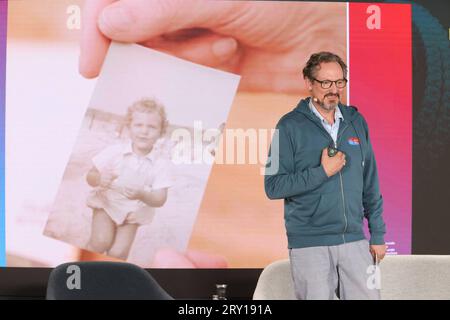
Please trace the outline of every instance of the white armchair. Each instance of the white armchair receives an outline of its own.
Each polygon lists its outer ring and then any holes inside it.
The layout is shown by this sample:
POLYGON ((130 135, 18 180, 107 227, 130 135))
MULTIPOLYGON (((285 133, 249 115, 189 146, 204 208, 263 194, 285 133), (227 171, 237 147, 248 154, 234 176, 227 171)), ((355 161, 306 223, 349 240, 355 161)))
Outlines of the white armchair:
MULTIPOLYGON (((401 255, 395 256, 386 256, 380 265, 381 275, 381 296, 383 300, 430 299, 450 299, 450 255, 401 255)), ((264 269, 259 278, 253 297, 254 300, 288 300, 295 299, 294 291, 289 260, 286 259, 273 262, 264 269)))

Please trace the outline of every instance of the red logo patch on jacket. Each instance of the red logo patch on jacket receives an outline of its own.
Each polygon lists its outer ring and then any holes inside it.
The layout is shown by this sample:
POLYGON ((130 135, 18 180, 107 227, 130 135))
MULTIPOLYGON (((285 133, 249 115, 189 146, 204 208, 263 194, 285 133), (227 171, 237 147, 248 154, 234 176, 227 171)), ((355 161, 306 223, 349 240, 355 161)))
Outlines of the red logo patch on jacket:
POLYGON ((351 145, 359 145, 360 143, 360 141, 358 137, 351 137, 348 139, 348 143, 351 145))

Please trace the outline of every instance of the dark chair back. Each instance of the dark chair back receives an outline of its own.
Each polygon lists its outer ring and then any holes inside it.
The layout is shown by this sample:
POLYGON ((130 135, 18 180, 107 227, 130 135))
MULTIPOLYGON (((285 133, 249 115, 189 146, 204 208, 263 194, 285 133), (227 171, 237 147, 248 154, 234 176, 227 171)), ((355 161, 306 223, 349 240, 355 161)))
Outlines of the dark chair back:
POLYGON ((95 261, 91 262, 80 262, 66 263, 58 266, 50 274, 48 282, 46 300, 105 300, 118 299, 122 300, 126 299, 153 300, 171 300, 173 299, 155 280, 147 271, 133 264, 116 262, 106 262, 95 261))

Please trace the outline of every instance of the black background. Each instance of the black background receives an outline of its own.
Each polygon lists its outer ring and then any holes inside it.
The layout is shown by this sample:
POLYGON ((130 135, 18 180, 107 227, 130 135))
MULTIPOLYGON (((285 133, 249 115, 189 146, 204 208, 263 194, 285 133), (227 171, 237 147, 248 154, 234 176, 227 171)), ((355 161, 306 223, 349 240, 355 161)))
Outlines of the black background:
MULTIPOLYGON (((448 117, 450 107, 448 98, 449 90, 448 86, 437 88, 441 95, 439 108, 430 118, 426 129, 423 125, 421 110, 430 106, 424 104, 422 99, 427 87, 423 77, 430 76, 436 76, 436 72, 432 73, 429 65, 420 58, 424 53, 423 45, 417 35, 413 33, 413 51, 414 55, 413 74, 413 178, 412 254, 450 254, 450 169, 449 165, 450 147, 449 123, 436 127, 437 118, 448 117), (428 132, 422 141, 418 140, 424 132, 428 132), (436 148, 436 141, 442 144, 436 148)), ((447 53, 445 57, 440 50, 441 59, 450 59, 448 55, 449 46, 448 29, 450 25, 450 1, 444 0, 417 0, 411 2, 422 5, 432 16, 436 17, 442 26, 442 38, 447 39, 446 44, 447 53)), ((449 76, 450 70, 441 70, 440 77, 449 76)), ((418 22, 413 20, 413 29, 418 22)))

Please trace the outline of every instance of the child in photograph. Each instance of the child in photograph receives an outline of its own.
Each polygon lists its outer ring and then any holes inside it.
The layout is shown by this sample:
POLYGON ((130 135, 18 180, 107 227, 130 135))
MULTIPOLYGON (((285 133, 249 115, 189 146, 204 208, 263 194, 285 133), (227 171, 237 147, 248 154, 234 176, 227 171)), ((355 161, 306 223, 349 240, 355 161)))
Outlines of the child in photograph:
POLYGON ((126 260, 136 235, 139 226, 150 223, 153 219, 154 213, 154 208, 163 206, 167 198, 168 189, 171 185, 169 158, 169 153, 164 151, 164 136, 168 124, 164 106, 151 99, 142 99, 132 104, 127 110, 127 126, 130 137, 130 141, 109 146, 92 158, 93 166, 87 174, 87 183, 94 188, 87 200, 87 204, 93 211, 91 234, 87 249, 94 252, 103 253, 126 260))

